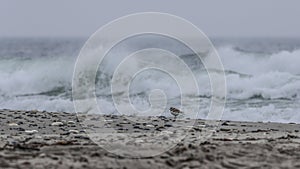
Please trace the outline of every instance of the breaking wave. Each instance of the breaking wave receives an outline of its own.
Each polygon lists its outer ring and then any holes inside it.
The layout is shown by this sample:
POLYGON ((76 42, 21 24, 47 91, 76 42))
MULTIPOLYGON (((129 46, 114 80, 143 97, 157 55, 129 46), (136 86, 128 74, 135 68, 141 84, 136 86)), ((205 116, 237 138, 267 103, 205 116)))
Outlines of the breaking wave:
MULTIPOLYGON (((300 70, 299 66, 300 60, 300 49, 295 49, 290 51, 284 50, 262 53, 245 51, 232 45, 224 45, 216 47, 224 66, 227 82, 227 103, 223 119, 238 120, 259 121, 300 122, 300 70)), ((50 49, 46 57, 31 57, 25 53, 26 57, 21 57, 17 55, 8 56, 7 52, 1 52, 0 61, 0 108, 33 110, 32 109, 51 111, 65 111, 74 112, 71 93, 71 84, 76 55, 71 55, 68 53, 61 53, 57 52, 50 56, 50 49)), ((146 98, 149 90, 157 87, 166 90, 170 95, 170 99, 175 99, 179 97, 175 92, 178 88, 170 78, 163 75, 154 76, 155 73, 146 73, 144 76, 138 77, 132 87, 132 101, 138 108, 148 104, 145 100, 139 98, 146 98)), ((198 111, 204 115, 207 111, 211 92, 208 77, 206 71, 198 62, 194 62, 195 56, 187 54, 181 56, 189 65, 194 71, 200 88, 199 97, 203 104, 203 109, 198 111)), ((100 72, 99 70, 97 78, 97 95, 106 109, 108 113, 112 113, 113 109, 109 96, 110 89, 108 80, 111 76, 100 72)), ((79 47, 75 45, 74 50, 78 51, 79 47)), ((26 50, 32 49, 27 46, 26 50)), ((109 63, 105 67, 110 67, 109 63)), ((219 70, 214 70, 217 74, 219 70)), ((112 61, 111 64, 117 64, 112 61)), ((42 50, 38 48, 34 50, 42 50)))

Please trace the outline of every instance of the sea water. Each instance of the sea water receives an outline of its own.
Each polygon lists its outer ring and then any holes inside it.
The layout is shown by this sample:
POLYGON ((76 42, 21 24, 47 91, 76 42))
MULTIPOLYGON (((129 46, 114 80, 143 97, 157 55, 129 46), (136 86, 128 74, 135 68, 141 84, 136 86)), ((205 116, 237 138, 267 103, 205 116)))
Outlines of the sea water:
MULTIPOLYGON (((222 118, 228 120, 285 122, 284 123, 294 122, 300 123, 300 39, 278 38, 239 38, 235 39, 223 38, 211 38, 213 44, 214 44, 224 66, 227 86, 226 104, 222 118)), ((80 50, 84 44, 86 38, 1 38, 0 43, 0 109, 9 109, 59 111, 74 112, 72 97, 72 79, 75 63, 80 50)), ((205 118, 209 112, 211 97, 211 90, 207 71, 197 56, 181 44, 173 40, 155 37, 141 38, 137 37, 120 43, 107 54, 99 67, 95 81, 96 87, 95 93, 102 112, 116 114, 118 113, 114 105, 111 95, 111 79, 115 69, 127 55, 135 51, 147 48, 160 48, 171 51, 181 58, 193 72, 197 80, 199 89, 197 99, 200 106, 198 118, 205 118)), ((175 80, 167 74, 154 70, 150 70, 136 76, 129 87, 131 104, 138 110, 146 110, 150 107, 149 100, 149 93, 155 89, 160 89, 165 92, 168 101, 166 110, 170 106, 177 107, 180 103, 180 92, 175 80)), ((169 116, 169 112, 163 111, 163 115, 169 116)), ((168 62, 162 57, 161 62, 168 62)), ((126 114, 131 112, 122 112, 126 114)))

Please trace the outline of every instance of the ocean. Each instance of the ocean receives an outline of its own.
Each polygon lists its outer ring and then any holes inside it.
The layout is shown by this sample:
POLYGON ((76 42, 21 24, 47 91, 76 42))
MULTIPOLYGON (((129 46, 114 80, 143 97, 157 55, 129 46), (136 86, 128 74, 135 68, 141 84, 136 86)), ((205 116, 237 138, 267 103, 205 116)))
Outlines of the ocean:
MULTIPOLYGON (((234 39, 224 38, 211 38, 212 42, 215 46, 224 66, 227 85, 227 99, 222 119, 228 120, 276 122, 291 123, 300 123, 300 39, 284 38, 238 38, 234 39)), ((55 111, 75 112, 72 100, 72 78, 76 59, 82 47, 87 39, 83 38, 1 38, 0 43, 0 109, 55 111)), ((120 44, 110 52, 99 66, 96 81, 96 95, 99 102, 99 107, 107 114, 117 114, 111 95, 110 80, 116 67, 125 56, 139 49, 158 47, 169 50, 177 54, 189 67, 193 71, 199 86, 199 96, 196 98, 200 105, 199 118, 205 118, 208 112, 211 98, 210 85, 206 70, 200 60, 187 49, 168 39, 147 36, 147 40, 137 37, 120 44)), ((133 105, 139 110, 145 110, 150 107, 148 97, 151 90, 158 88, 165 92, 168 100, 167 106, 176 107, 180 102, 180 95, 179 88, 171 77, 161 72, 153 70, 139 75, 133 79, 130 88, 130 98, 133 105)), ((166 111, 161 114, 168 116, 170 114, 166 111)))

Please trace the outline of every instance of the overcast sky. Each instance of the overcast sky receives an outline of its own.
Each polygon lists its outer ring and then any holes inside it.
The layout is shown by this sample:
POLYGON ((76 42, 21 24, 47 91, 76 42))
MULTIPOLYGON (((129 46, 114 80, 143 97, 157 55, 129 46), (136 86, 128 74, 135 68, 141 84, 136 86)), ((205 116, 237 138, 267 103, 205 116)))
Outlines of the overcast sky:
POLYGON ((210 37, 275 37, 300 37, 300 0, 250 0, 246 1, 238 0, 212 0, 202 1, 182 0, 178 1, 172 0, 109 0, 105 1, 95 0, 16 0, 0 0, 0 37, 11 36, 71 36, 88 37, 100 27, 112 20, 125 15, 138 12, 147 12, 152 11, 170 13, 184 18, 190 21, 196 25, 210 37))

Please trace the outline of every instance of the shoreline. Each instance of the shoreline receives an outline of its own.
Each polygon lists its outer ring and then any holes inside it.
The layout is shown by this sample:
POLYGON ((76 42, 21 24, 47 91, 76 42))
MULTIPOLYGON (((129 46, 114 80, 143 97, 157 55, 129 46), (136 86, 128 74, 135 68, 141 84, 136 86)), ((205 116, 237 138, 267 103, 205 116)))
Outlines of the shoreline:
MULTIPOLYGON (((107 123, 119 132, 133 132, 136 136, 145 135, 145 132, 159 132, 174 127, 179 134, 181 130, 186 136, 183 140, 178 142, 175 146, 156 156, 145 158, 133 158, 118 156, 105 150, 93 142, 86 133, 86 129, 78 123, 76 113, 43 112, 37 111, 7 110, 0 110, 1 133, 0 140, 0 168, 102 168, 185 168, 249 168, 253 167, 272 168, 278 168, 282 167, 291 168, 300 168, 300 124, 275 123, 226 121, 220 121, 220 124, 208 139, 203 140, 199 139, 199 135, 209 133, 207 128, 201 128, 207 121, 199 119, 195 120, 195 125, 186 130, 178 127, 189 122, 184 120, 176 122, 171 118, 164 117, 154 120, 150 117, 138 117, 141 119, 147 121, 152 124, 145 124, 132 121, 124 123, 125 120, 132 117, 126 116, 118 116, 104 115, 107 123)), ((130 146, 130 138, 120 138, 120 143, 125 144, 130 146)), ((164 136, 164 139, 171 141, 175 137, 164 136)), ((138 147, 140 143, 136 143, 133 145, 138 147)), ((144 150, 139 151, 142 152, 148 153, 144 150)), ((157 144, 165 144, 157 142, 157 144)))

